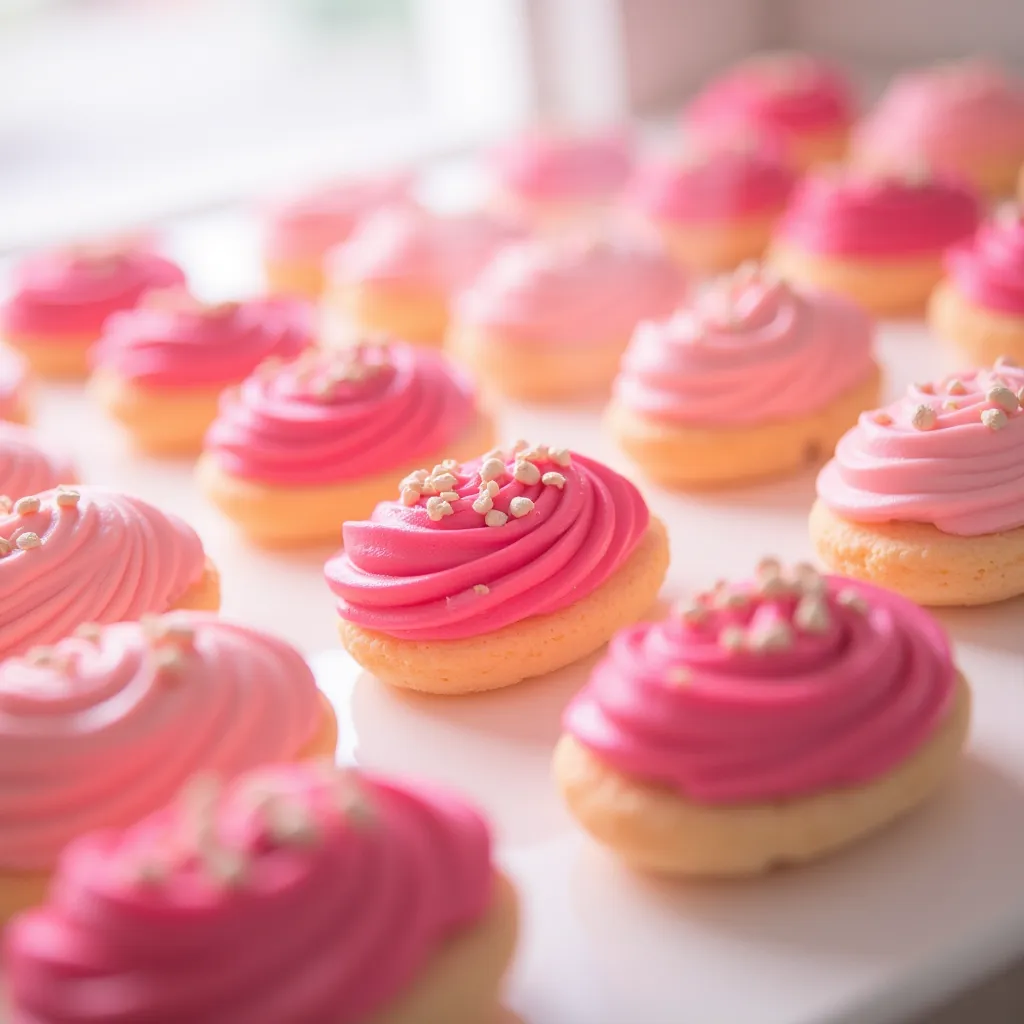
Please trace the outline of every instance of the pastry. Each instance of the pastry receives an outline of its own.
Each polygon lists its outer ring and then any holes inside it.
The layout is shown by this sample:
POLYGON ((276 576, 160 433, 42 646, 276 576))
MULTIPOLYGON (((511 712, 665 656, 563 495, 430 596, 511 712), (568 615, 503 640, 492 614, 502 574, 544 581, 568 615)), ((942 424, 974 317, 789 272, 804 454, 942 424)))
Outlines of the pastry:
POLYGON ((145 248, 94 247, 42 252, 31 255, 14 269, 12 288, 0 307, 0 333, 7 344, 22 353, 38 375, 50 378, 84 378, 88 371, 88 353, 99 336, 107 317, 116 312, 135 307, 148 290, 182 285, 185 278, 179 266, 145 248))
POLYGON ((175 609, 216 610, 219 605, 219 580, 215 565, 206 557, 200 539, 185 522, 136 498, 101 488, 81 486, 75 489, 60 488, 0 503, 0 618, 0 659, 22 653, 34 646, 56 643, 85 622, 111 623, 175 609))
POLYGON ((63 846, 78 836, 100 828, 123 827, 164 806, 196 771, 214 771, 230 777, 259 765, 308 758, 333 758, 338 734, 334 713, 300 654, 282 641, 207 613, 176 612, 169 615, 104 626, 86 625, 73 637, 0 662, 0 921, 41 899, 63 846))
POLYGON ((337 540, 343 521, 368 517, 377 503, 394 494, 396 482, 424 461, 431 465, 449 456, 466 458, 493 443, 492 420, 477 401, 471 380, 438 352, 398 343, 360 344, 333 353, 312 351, 289 363, 262 368, 244 382, 238 390, 225 396, 218 417, 208 433, 197 471, 202 491, 252 539, 267 546, 337 540))
POLYGON ((226 1024, 485 1024, 496 1011, 502 978, 515 950, 518 904, 512 886, 493 866, 487 825, 477 813, 453 797, 367 775, 313 766, 287 765, 254 770, 221 790, 211 776, 199 776, 172 805, 125 829, 96 832, 77 840, 64 852, 50 899, 9 924, 4 944, 5 975, 16 1019, 41 1024, 81 1024, 154 1021, 226 1024))
POLYGON ((61 484, 73 484, 76 480, 76 474, 70 460, 47 451, 34 431, 21 425, 0 421, 0 495, 8 496, 6 504, 24 496, 53 488, 61 484))
POLYGON ((621 131, 604 131, 587 134, 571 134, 533 129, 498 146, 490 155, 488 163, 494 190, 493 202, 497 209, 523 218, 540 230, 560 230, 603 217, 612 209, 628 179, 633 163, 633 144, 628 134, 621 131))
POLYGON ((346 329, 355 334, 378 332, 423 345, 440 346, 447 330, 450 302, 500 248, 521 237, 521 230, 510 222, 479 213, 442 216, 408 205, 382 211, 361 224, 346 242, 332 251, 327 261, 327 283, 324 302, 333 339, 345 336, 346 329))
POLYGON ((574 817, 595 838, 637 869, 672 875, 738 877, 814 860, 855 842, 915 808, 945 781, 958 762, 970 722, 970 690, 956 667, 947 635, 929 614, 894 593, 838 577, 820 577, 807 565, 791 575, 780 572, 778 560, 766 559, 753 582, 719 586, 661 622, 635 626, 618 633, 587 685, 567 708, 554 758, 554 775, 574 817))
POLYGON ((192 454, 201 451, 203 437, 216 415, 221 394, 227 386, 241 382, 267 358, 292 359, 314 342, 311 311, 304 303, 284 297, 204 305, 182 291, 152 292, 139 308, 112 316, 92 353, 92 389, 101 406, 126 427, 139 450, 156 455, 192 454))
POLYGON ((407 174, 392 174, 376 178, 343 180, 318 187, 273 204, 267 212, 263 253, 265 276, 271 292, 317 299, 324 286, 323 261, 328 251, 346 240, 361 221, 383 207, 404 201, 411 181, 407 174))
POLYGON ((781 52, 762 54, 749 58, 718 76, 700 92, 683 113, 684 128, 697 142, 748 134, 778 143, 795 168, 803 170, 817 164, 839 160, 844 156, 855 113, 855 102, 848 82, 837 68, 806 54, 781 52))
POLYGON ((974 237, 949 251, 945 259, 946 276, 933 293, 929 304, 928 321, 933 333, 954 345, 962 362, 976 366, 988 366, 1003 354, 1024 363, 1024 219, 1018 206, 1008 205, 980 227, 974 237))
POLYGON ((837 441, 863 410, 876 406, 880 396, 880 372, 872 356, 873 324, 865 312, 841 297, 787 285, 754 264, 714 283, 691 305, 664 321, 640 324, 624 357, 605 419, 615 439, 647 476, 666 486, 695 487, 729 484, 782 475, 818 458, 830 456, 837 441))
POLYGON ((29 397, 29 380, 28 365, 24 358, 14 351, 0 344, 0 421, 8 421, 18 423, 27 423, 30 414, 29 397))
POLYGON ((1001 361, 992 369, 967 371, 935 382, 910 386, 904 398, 876 412, 862 414, 858 423, 838 443, 834 459, 822 469, 817 482, 818 498, 810 514, 811 539, 820 558, 832 570, 890 588, 923 605, 972 605, 990 603, 1024 593, 1024 370, 1001 361))
POLYGON ((779 225, 769 255, 770 264, 786 279, 845 295, 879 315, 921 314, 931 292, 943 275, 942 255, 947 248, 970 237, 977 226, 981 209, 974 193, 951 180, 916 174, 901 176, 879 176, 837 168, 808 175, 798 186, 779 225))
POLYGON ((629 481, 601 464, 566 451, 518 442, 511 451, 494 450, 464 465, 447 462, 403 479, 400 498, 379 504, 368 521, 344 524, 344 549, 326 563, 326 577, 338 603, 342 644, 360 665, 390 685, 441 695, 496 689, 561 668, 598 649, 617 628, 637 620, 653 605, 668 567, 668 539, 662 523, 651 516, 640 493, 629 481))
POLYGON ((707 148, 698 148, 683 156, 653 160, 640 166, 627 192, 626 203, 643 224, 655 228, 680 266, 697 273, 714 273, 732 269, 747 259, 761 258, 768 245, 777 219, 781 216, 797 176, 774 148, 768 145, 745 146, 732 143, 717 143, 707 148))
POLYGON ((906 73, 895 78, 876 107, 853 132, 850 156, 855 163, 878 170, 898 171, 923 164, 934 171, 964 178, 983 193, 996 196, 1013 193, 1018 170, 1024 161, 1024 80, 996 66, 976 59, 906 73))
POLYGON ((535 239, 503 251, 457 300, 447 346, 454 356, 469 366, 486 388, 516 399, 543 401, 588 397, 607 392, 634 327, 644 319, 666 317, 686 295, 686 280, 661 247, 641 240, 603 234, 599 236, 562 236, 535 239))

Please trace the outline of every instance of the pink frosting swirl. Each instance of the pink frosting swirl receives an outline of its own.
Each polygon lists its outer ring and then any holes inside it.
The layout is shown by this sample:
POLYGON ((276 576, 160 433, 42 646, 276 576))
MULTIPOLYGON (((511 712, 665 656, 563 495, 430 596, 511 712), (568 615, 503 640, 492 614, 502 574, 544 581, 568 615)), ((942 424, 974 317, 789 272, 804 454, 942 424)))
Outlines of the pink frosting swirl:
POLYGON ((556 238, 536 238, 501 252, 456 302, 455 317, 460 323, 500 330, 504 340, 583 347, 626 338, 640 320, 667 316, 686 295, 687 287, 681 272, 661 248, 645 241, 623 238, 565 236, 556 238))
POLYGON ((222 399, 220 411, 205 440, 205 448, 228 474, 277 485, 315 485, 357 480, 441 451, 474 423, 480 413, 471 379, 437 352, 396 342, 383 344, 365 344, 333 352, 311 351, 292 363, 261 369, 222 399))
POLYGON ((762 273, 742 271, 719 281, 692 306, 665 321, 640 324, 624 357, 613 391, 618 402, 647 416, 671 422, 725 426, 791 419, 817 411, 870 377, 876 371, 872 353, 873 326, 868 316, 850 301, 829 294, 795 289, 762 273))
POLYGON ((951 249, 946 256, 947 273, 959 291, 970 300, 983 308, 1018 317, 1024 317, 1024 217, 1018 207, 1003 209, 994 217, 983 224, 971 240, 951 249))
POLYGON ((1024 527, 1024 415, 1016 396, 1024 394, 1024 370, 1003 364, 993 370, 974 370, 930 384, 910 386, 905 396, 885 409, 861 415, 857 425, 840 440, 833 459, 822 469, 817 482, 818 495, 825 505, 847 520, 869 523, 903 521, 930 523, 945 533, 970 537, 1024 527))
POLYGON ((976 60, 903 74, 895 79, 872 113, 856 129, 853 140, 854 156, 895 166, 924 162, 936 170, 963 172, 972 161, 996 157, 1019 161, 1024 158, 1024 83, 998 68, 976 60))
POLYGON ((59 484, 70 484, 76 480, 76 474, 69 460, 48 453, 32 430, 12 423, 0 422, 0 494, 15 499, 55 487, 59 484))
POLYGON ((630 627, 617 635, 586 686, 565 711, 564 730, 615 769, 648 783, 670 786, 686 798, 703 804, 720 805, 793 799, 841 787, 861 785, 892 770, 932 735, 951 709, 957 677, 948 639, 935 619, 908 600, 888 591, 838 577, 821 578, 808 573, 803 584, 792 585, 778 575, 765 575, 758 582, 722 588, 667 621, 630 627))
POLYGON ((269 298, 206 307, 184 293, 162 292, 153 293, 140 308, 113 315, 106 323, 100 339, 91 354, 93 365, 143 386, 162 388, 215 387, 244 380, 266 357, 292 358, 313 343, 312 310, 305 304, 291 299, 269 298))
POLYGON ((205 554, 197 534, 183 521, 136 498, 96 487, 81 487, 73 491, 50 490, 19 502, 12 511, 0 514, 0 623, 0 658, 26 651, 34 645, 54 643, 85 622, 107 623, 140 618, 143 614, 164 612, 204 576, 205 554))
POLYGON ((12 349, 0 345, 0 420, 12 420, 20 417, 23 399, 28 377, 28 365, 25 359, 12 349))
POLYGON ((0 662, 0 870, 37 870, 53 867, 62 848, 75 837, 97 828, 126 826, 166 804, 197 770, 211 770, 231 776, 258 765, 295 758, 312 740, 319 727, 322 712, 313 674, 298 652, 278 639, 206 614, 178 612, 157 620, 97 627, 87 638, 67 638, 52 648, 35 648, 29 657, 0 662))
POLYGON ((533 131, 512 140, 499 147, 491 154, 490 165, 496 180, 506 191, 525 198, 546 201, 606 201, 612 199, 626 183, 633 161, 632 142, 628 135, 618 131, 576 136, 533 131))
POLYGON ((924 177, 875 176, 855 171, 832 169, 810 174, 799 183, 777 231, 777 238, 810 251, 842 256, 893 257, 936 254, 971 235, 979 223, 980 207, 975 194, 955 181, 924 177))
POLYGON ((683 112, 684 125, 701 137, 719 138, 746 129, 783 141, 815 132, 838 132, 847 128, 854 118, 854 103, 848 83, 839 71, 826 63, 804 54, 778 53, 752 58, 727 71, 709 83, 683 112))
POLYGON ((343 524, 344 549, 326 563, 326 576, 342 618, 359 626, 402 639, 451 639, 486 634, 528 617, 554 612, 581 600, 607 580, 633 552, 649 525, 649 512, 639 492, 629 481, 601 464, 567 452, 523 447, 512 454, 496 451, 462 466, 449 462, 403 480, 403 501, 380 502, 368 521, 343 524))
POLYGON ((796 173, 768 146, 717 145, 675 160, 657 160, 640 166, 631 182, 627 198, 630 204, 644 213, 659 220, 688 224, 776 214, 782 210, 796 181, 796 173))
POLYGON ((361 221, 383 207, 405 201, 410 184, 410 175, 402 173, 364 180, 354 179, 331 183, 273 205, 269 211, 265 249, 272 259, 318 262, 328 250, 346 240, 361 221))
POLYGON ((440 216, 410 205, 383 210, 363 222, 347 241, 332 251, 327 258, 327 277, 336 284, 393 282, 415 289, 448 295, 466 285, 500 248, 522 237, 520 225, 480 213, 440 216))
POLYGON ((43 1024, 139 1024, 156 1021, 187 1021, 191 1024, 357 1024, 379 1014, 406 991, 450 937, 477 924, 491 905, 494 889, 488 827, 473 809, 441 793, 320 767, 298 765, 266 768, 241 777, 224 794, 196 785, 177 804, 124 831, 96 833, 73 843, 63 855, 49 901, 8 925, 4 943, 7 984, 18 1019, 43 1024))
POLYGON ((13 335, 50 336, 98 335, 106 319, 115 312, 133 308, 148 290, 183 285, 186 277, 178 266, 161 256, 142 248, 134 249, 63 250, 38 253, 25 260, 14 271, 13 290, 0 310, 0 329, 13 335))

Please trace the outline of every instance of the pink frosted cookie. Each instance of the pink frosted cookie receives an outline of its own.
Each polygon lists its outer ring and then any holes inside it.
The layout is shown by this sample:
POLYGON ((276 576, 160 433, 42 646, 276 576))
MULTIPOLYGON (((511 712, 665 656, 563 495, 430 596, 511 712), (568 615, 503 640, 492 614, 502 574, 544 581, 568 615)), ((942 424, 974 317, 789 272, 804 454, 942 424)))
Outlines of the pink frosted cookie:
POLYGON ((1024 370, 1003 362, 988 370, 969 371, 931 383, 912 385, 902 399, 876 412, 862 414, 857 425, 840 440, 833 460, 823 468, 817 483, 818 497, 810 516, 811 537, 821 559, 833 570, 890 588, 924 605, 976 605, 1002 600, 1024 592, 1024 370))
POLYGON ((475 811, 447 795, 323 766, 293 765, 256 769, 221 790, 212 776, 198 776, 172 805, 124 829, 94 832, 74 842, 63 854, 49 900, 9 924, 4 940, 5 976, 16 1020, 45 1024, 161 1021, 206 1024, 481 1024, 496 1009, 502 977, 513 955, 517 926, 516 894, 492 864, 488 827, 475 811))
POLYGON ((29 403, 29 370, 27 362, 20 354, 0 344, 0 420, 23 424, 27 422, 30 414, 29 403))
POLYGON ((688 133, 698 141, 734 137, 738 134, 752 134, 778 142, 795 168, 802 170, 815 164, 839 160, 845 155, 849 131, 855 115, 855 104, 849 84, 838 69, 806 54, 779 52, 759 55, 746 60, 720 75, 704 88, 683 112, 683 124, 688 133))
POLYGON ((198 769, 233 775, 262 764, 306 758, 333 758, 337 739, 336 718, 300 653, 279 640, 206 613, 177 612, 167 616, 104 626, 83 626, 75 636, 0 663, 0 926, 14 911, 40 902, 63 847, 76 837, 98 828, 126 826, 165 805, 198 769))
POLYGON ((111 316, 90 358, 93 366, 92 391, 106 411, 127 428, 137 448, 153 455, 194 454, 201 449, 203 436, 215 417, 223 389, 242 381, 267 359, 291 359, 314 343, 312 310, 302 301, 271 297, 206 306, 183 291, 152 292, 139 308, 111 316))
POLYGON ((400 498, 379 504, 368 521, 344 524, 344 549, 326 563, 327 582, 338 601, 342 642, 354 659, 384 682, 419 691, 450 694, 499 688, 565 666, 599 648, 616 629, 641 617, 656 599, 668 565, 668 541, 663 525, 651 516, 640 493, 629 481, 601 464, 565 451, 518 442, 511 451, 495 450, 463 465, 450 460, 402 480, 400 498))
POLYGON ((944 781, 957 763, 968 730, 971 697, 941 626, 926 612, 891 592, 838 577, 821 577, 808 565, 785 574, 776 559, 765 559, 752 582, 720 585, 658 623, 636 625, 617 634, 585 687, 567 708, 554 758, 554 775, 573 814, 588 832, 637 868, 663 873, 702 876, 743 876, 818 858, 857 840, 913 809, 944 781))
POLYGON ((828 457, 839 439, 861 412, 878 404, 881 376, 872 355, 873 325, 869 317, 845 298, 788 285, 755 265, 745 266, 701 292, 692 303, 665 320, 640 324, 623 358, 605 420, 618 443, 650 478, 669 486, 700 488, 786 474, 821 456, 828 457))
POLYGON ((0 422, 0 495, 6 495, 10 501, 64 484, 73 484, 77 478, 75 471, 69 460, 49 453, 32 430, 12 423, 0 422))
POLYGON ((264 242, 264 269, 271 292, 295 295, 313 299, 318 298, 324 287, 323 262, 327 252, 348 238, 361 221, 383 207, 405 201, 410 183, 407 174, 392 174, 375 178, 343 180, 327 184, 273 204, 266 214, 266 232, 264 242))
POLYGON ((935 170, 964 178, 984 193, 1004 196, 1014 191, 1017 173, 1024 160, 1024 80, 984 61, 970 60, 907 73, 896 77, 873 111, 855 129, 852 141, 852 161, 874 169, 896 171, 923 165, 935 170))
POLYGON ((607 391, 633 329, 642 320, 667 316, 687 294, 687 281, 662 247, 651 242, 603 232, 600 236, 568 236, 535 239, 507 249, 495 259, 456 303, 448 343, 451 353, 471 367, 484 386, 513 398, 541 401, 594 396, 607 391))
POLYGON ((876 176, 861 171, 836 168, 811 174, 799 184, 776 232, 769 256, 770 264, 787 279, 842 294, 879 315, 920 313, 943 273, 944 250, 970 237, 980 221, 980 204, 972 191, 954 181, 916 173, 903 176, 876 176))
POLYGON ((146 248, 109 246, 51 251, 32 254, 14 269, 12 289, 0 308, 0 333, 9 346, 21 352, 40 376, 54 378, 84 378, 88 371, 88 353, 100 335, 106 319, 114 313, 135 307, 149 290, 182 285, 186 278, 178 266, 146 248))

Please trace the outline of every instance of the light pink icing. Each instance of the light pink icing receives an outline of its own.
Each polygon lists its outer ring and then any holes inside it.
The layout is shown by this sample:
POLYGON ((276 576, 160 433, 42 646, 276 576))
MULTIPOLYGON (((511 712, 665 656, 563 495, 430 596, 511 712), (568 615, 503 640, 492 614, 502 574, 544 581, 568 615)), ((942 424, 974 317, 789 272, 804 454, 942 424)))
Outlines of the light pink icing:
POLYGON ((653 243, 625 238, 585 238, 573 235, 554 238, 537 238, 503 250, 456 302, 455 319, 464 324, 499 330, 506 341, 581 347, 606 343, 627 337, 640 320, 667 316, 687 294, 686 280, 664 251, 653 243))
POLYGON ((838 577, 827 577, 819 597, 803 597, 796 587, 767 598, 757 582, 724 588, 699 605, 691 625, 680 616, 628 628, 617 635, 586 686, 565 711, 564 729, 615 770, 645 782, 671 787, 691 801, 716 805, 785 800, 872 781, 904 761, 936 730, 951 709, 956 674, 949 643, 941 627, 928 613, 894 593, 838 577), (770 628, 781 629, 790 643, 770 650, 748 645, 732 650, 722 642, 723 629, 738 629, 755 643, 770 628), (793 622, 799 602, 814 601, 825 610, 820 630, 808 630, 793 622), (740 607, 723 607, 725 595, 736 595, 740 607))
POLYGON ((903 74, 895 79, 871 114, 856 128, 852 143, 855 158, 897 166, 923 162, 937 171, 965 172, 979 160, 1002 158, 1018 162, 1024 159, 1024 82, 995 67, 976 60, 903 74))
POLYGON ((715 78, 683 112, 684 125, 699 138, 721 138, 746 130, 784 142, 816 133, 840 132, 848 128, 854 117, 854 103, 848 83, 838 70, 826 63, 804 54, 779 53, 760 56, 745 61, 715 78))
POLYGON ((475 389, 469 377, 437 352, 396 342, 387 344, 365 344, 334 352, 312 351, 290 363, 258 370, 235 391, 224 395, 218 416, 207 435, 204 446, 231 475, 282 486, 329 484, 375 476, 440 451, 466 431, 480 415, 475 389))
POLYGON ((66 458, 48 453, 33 430, 12 423, 0 422, 0 495, 4 495, 13 500, 55 487, 59 484, 71 484, 77 479, 73 466, 66 458))
POLYGON ((640 166, 629 187, 627 199, 632 206, 649 216, 664 221, 686 224, 710 222, 771 215, 781 212, 796 181, 796 173, 768 146, 716 145, 681 158, 655 160, 640 166))
POLYGON ((842 256, 895 257, 941 253, 944 249, 970 236, 979 222, 980 206, 973 192, 954 181, 928 177, 876 176, 857 171, 830 170, 810 173, 798 185, 776 232, 781 240, 809 251, 842 256))
POLYGON ((289 760, 300 754, 317 733, 322 712, 313 674, 299 653, 280 640, 207 614, 178 612, 152 622, 104 626, 95 639, 69 638, 29 659, 12 658, 0 663, 0 870, 37 870, 53 867, 63 846, 77 836, 97 828, 126 826, 165 805, 196 770, 210 770, 229 776, 262 764, 289 760))
POLYGON ((578 201, 598 202, 611 200, 625 184, 633 164, 632 142, 627 133, 614 131, 588 135, 564 135, 538 131, 531 131, 500 146, 491 154, 490 165, 495 178, 505 191, 526 199, 553 202, 578 201))
POLYGON ((319 262, 328 250, 346 240, 361 221, 383 207, 404 201, 411 183, 409 174, 393 174, 377 178, 344 180, 322 186, 274 205, 269 211, 265 247, 270 259, 319 262))
POLYGON ((650 417, 671 422, 726 427, 799 417, 823 408, 876 372, 872 355, 873 323, 856 305, 838 296, 796 289, 755 270, 719 280, 692 305, 665 321, 643 323, 636 329, 613 389, 617 402, 650 417))
POLYGON ((332 251, 327 258, 327 273, 330 280, 339 285, 368 282, 387 282, 402 285, 412 290, 448 295, 465 286, 501 248, 522 237, 522 228, 518 224, 479 213, 440 216, 410 205, 383 210, 363 222, 347 241, 332 251))
POLYGON ((869 523, 903 521, 930 523, 947 534, 971 537, 1024 527, 1024 411, 1003 412, 1004 424, 996 429, 982 421, 982 415, 999 408, 986 397, 993 385, 1004 386, 1018 395, 1024 387, 1024 370, 1003 365, 993 370, 967 371, 933 384, 911 386, 903 398, 878 413, 862 413, 857 425, 840 440, 834 458, 822 469, 817 482, 818 497, 833 511, 847 520, 869 523), (934 427, 917 430, 912 421, 921 406, 934 413, 934 427))
POLYGON ((554 612, 581 600, 606 581, 630 557, 649 525, 649 511, 634 485, 602 464, 573 454, 565 466, 542 450, 530 457, 542 476, 533 484, 514 479, 515 459, 510 453, 492 453, 506 468, 495 480, 499 487, 492 508, 509 517, 500 527, 487 524, 483 513, 472 506, 480 498, 482 458, 447 470, 457 479, 450 489, 460 496, 450 501, 451 514, 434 521, 429 515, 429 487, 411 507, 398 500, 379 503, 370 520, 343 524, 344 549, 326 563, 326 576, 342 618, 365 628, 405 640, 442 640, 486 634, 529 617, 554 612), (512 514, 512 500, 527 497, 534 505, 520 518, 512 514), (547 473, 559 473, 565 480, 560 486, 542 482, 547 473))
POLYGON ((17 266, 14 272, 12 291, 0 309, 0 329, 12 335, 30 335, 33 340, 98 335, 106 319, 113 313, 134 307, 148 290, 184 284, 185 276, 178 266, 161 256, 142 248, 111 248, 91 250, 58 250, 34 254, 17 266))
POLYGON ((0 560, 0 658, 24 652, 34 645, 54 643, 85 622, 107 623, 141 618, 142 614, 164 612, 204 575, 205 561, 203 547, 196 533, 183 521, 136 498, 97 487, 78 487, 79 503, 58 505, 59 490, 39 493, 40 510, 24 514, 0 514, 0 536, 12 547, 0 560), (22 551, 14 542, 25 533, 36 533, 41 544, 22 551))
POLYGON ((1024 217, 1018 207, 1012 207, 1001 211, 994 217, 982 224, 972 239, 951 249, 946 256, 947 274, 958 290, 974 303, 984 308, 1018 317, 1024 317, 1024 217))
POLYGON ((292 358, 313 343, 313 318, 311 308, 299 301, 281 298, 266 298, 206 307, 182 293, 157 292, 136 309, 116 314, 107 321, 101 338, 91 353, 93 365, 139 385, 156 388, 216 387, 244 380, 266 357, 292 358))
POLYGON ((28 366, 26 361, 16 352, 0 344, 0 420, 14 419, 20 416, 28 379, 28 366))
POLYGON ((7 981, 17 1020, 45 1024, 140 1024, 162 1021, 195 1024, 358 1024, 383 1012, 412 986, 446 941, 477 924, 494 899, 489 832, 480 815, 457 799, 426 789, 354 773, 334 776, 324 767, 294 765, 268 768, 245 775, 219 796, 202 791, 122 832, 98 832, 75 842, 64 854, 49 901, 8 925, 4 946, 7 981), (211 869, 222 863, 239 866, 232 882, 220 881, 211 869), (152 881, 144 876, 153 864, 163 869, 152 881))

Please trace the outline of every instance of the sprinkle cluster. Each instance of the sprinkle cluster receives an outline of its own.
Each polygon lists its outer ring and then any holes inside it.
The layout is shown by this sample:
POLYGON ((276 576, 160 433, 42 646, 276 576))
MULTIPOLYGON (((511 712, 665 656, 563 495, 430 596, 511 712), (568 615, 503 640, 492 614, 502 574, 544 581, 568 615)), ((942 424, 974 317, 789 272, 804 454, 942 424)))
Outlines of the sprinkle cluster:
MULTIPOLYGON (((38 533, 28 530, 20 530, 12 540, 0 536, 0 559, 15 551, 28 551, 41 547, 42 541, 38 533)), ((0 494, 0 515, 8 515, 12 513, 20 517, 26 517, 39 512, 42 506, 42 500, 37 496, 25 496, 13 502, 9 497, 0 494)), ((72 488, 61 486, 56 491, 54 502, 58 510, 76 508, 81 498, 80 492, 72 488)))
POLYGON ((256 372, 263 379, 273 378, 285 367, 292 373, 296 382, 306 388, 313 398, 322 402, 332 401, 344 385, 359 384, 375 377, 393 364, 387 338, 365 337, 357 343, 328 352, 309 348, 286 366, 279 357, 270 356, 261 363, 256 372))
POLYGON ((702 326, 722 330, 737 330, 745 325, 758 299, 768 296, 779 297, 787 291, 788 286, 769 268, 757 260, 747 260, 740 264, 732 274, 712 281, 699 292, 695 306, 695 329, 702 326), (751 288, 757 289, 753 296, 751 288))
MULTIPOLYGON (((1005 377, 999 374, 1000 369, 1015 368, 1016 364, 1005 356, 996 361, 993 370, 988 372, 986 385, 982 388, 985 404, 979 411, 980 421, 992 431, 1001 430, 1024 409, 1024 385, 1014 390, 1005 377)), ((970 395, 970 389, 958 378, 950 378, 938 387, 930 383, 915 385, 914 392, 927 397, 934 396, 934 401, 921 402, 915 408, 911 416, 911 425, 915 430, 928 431, 938 426, 941 411, 958 411, 962 406, 964 397, 970 395)), ((893 425, 893 417, 881 410, 873 415, 874 421, 883 426, 893 425)), ((977 379, 980 388, 983 382, 980 373, 977 379)))

